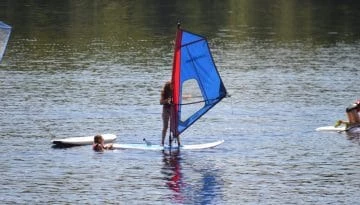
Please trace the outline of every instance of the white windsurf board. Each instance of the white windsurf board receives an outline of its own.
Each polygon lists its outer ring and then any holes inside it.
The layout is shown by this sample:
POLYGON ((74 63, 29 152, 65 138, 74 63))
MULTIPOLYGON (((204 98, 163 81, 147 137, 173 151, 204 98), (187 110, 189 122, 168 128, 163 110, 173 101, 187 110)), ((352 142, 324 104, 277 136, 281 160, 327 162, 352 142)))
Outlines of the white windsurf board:
MULTIPOLYGON (((116 149, 129 149, 148 150, 170 150, 170 146, 166 145, 165 146, 145 144, 113 144, 113 148, 116 149)), ((225 140, 221 140, 213 142, 201 144, 185 145, 181 145, 180 148, 180 150, 193 150, 211 148, 217 146, 223 143, 224 141, 225 140)), ((179 148, 177 145, 173 145, 172 147, 171 145, 171 150, 178 150, 179 148)))
MULTIPOLYGON (((73 137, 60 139, 56 139, 52 140, 52 143, 59 146, 68 146, 87 145, 92 145, 94 141, 94 136, 89 136, 85 137, 73 137)), ((107 143, 113 142, 116 139, 116 135, 114 134, 102 134, 100 135, 104 138, 104 142, 107 143)))

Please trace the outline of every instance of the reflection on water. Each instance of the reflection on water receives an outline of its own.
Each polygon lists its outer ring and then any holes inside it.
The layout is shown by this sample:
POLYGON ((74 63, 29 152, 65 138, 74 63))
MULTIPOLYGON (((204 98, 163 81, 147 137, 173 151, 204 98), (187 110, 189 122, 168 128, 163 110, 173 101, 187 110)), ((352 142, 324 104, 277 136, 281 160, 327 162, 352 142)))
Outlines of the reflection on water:
POLYGON ((171 200, 174 202, 179 203, 183 203, 184 201, 184 194, 185 188, 182 176, 181 163, 180 165, 181 157, 180 152, 176 151, 172 151, 174 152, 163 152, 163 161, 164 165, 162 169, 162 173, 165 175, 166 185, 172 192, 171 200))
POLYGON ((201 162, 194 164, 190 164, 185 161, 188 159, 182 157, 181 152, 175 151, 173 152, 163 152, 163 162, 162 173, 166 182, 166 186, 171 192, 171 199, 173 203, 188 204, 212 204, 219 198, 221 198, 221 185, 218 181, 216 174, 215 175, 216 169, 208 165, 205 167, 198 168, 196 164, 201 164, 201 162), (192 178, 197 175, 199 177, 192 178))
POLYGON ((200 190, 200 192, 199 197, 197 201, 202 202, 199 204, 204 204, 204 205, 208 204, 212 204, 213 200, 221 195, 220 187, 215 176, 214 175, 211 170, 202 170, 202 187, 200 190))
MULTIPOLYGON (((117 1, 113 0, 99 1, 86 0, 74 1, 67 0, 59 2, 16 0, 1 0, 0 5, 0 18, 14 27, 14 33, 10 42, 9 57, 15 55, 13 61, 21 62, 21 58, 42 60, 46 60, 50 63, 65 63, 62 68, 66 68, 69 62, 76 63, 77 59, 89 60, 89 65, 110 54, 117 63, 124 61, 120 56, 134 57, 134 53, 139 60, 146 58, 146 52, 156 52, 157 50, 151 49, 172 41, 175 33, 175 24, 179 18, 186 28, 206 35, 209 39, 222 38, 217 43, 222 44, 224 40, 239 43, 251 40, 257 41, 292 42, 304 43, 308 45, 335 44, 339 42, 352 42, 358 40, 360 36, 359 12, 360 2, 330 0, 325 2, 308 0, 226 0, 219 2, 209 0, 181 1, 172 2, 151 0, 147 1, 131 1, 127 0, 117 1), (49 54, 57 57, 49 59, 49 54), (113 52, 117 52, 117 57, 113 56, 113 52)), ((39 69, 41 64, 33 67, 39 69)))

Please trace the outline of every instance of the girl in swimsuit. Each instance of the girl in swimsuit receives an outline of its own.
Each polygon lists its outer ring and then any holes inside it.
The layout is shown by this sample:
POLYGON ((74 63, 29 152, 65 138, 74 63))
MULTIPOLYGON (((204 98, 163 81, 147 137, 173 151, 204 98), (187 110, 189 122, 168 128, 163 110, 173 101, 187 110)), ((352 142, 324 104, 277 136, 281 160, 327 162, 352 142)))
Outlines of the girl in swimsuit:
POLYGON ((171 117, 171 109, 172 91, 172 86, 171 81, 167 81, 164 86, 161 92, 160 104, 163 105, 162 114, 163 126, 162 133, 161 146, 165 145, 164 144, 165 139, 169 123, 169 121, 171 117))
POLYGON ((104 140, 102 136, 100 135, 96 135, 94 138, 93 150, 99 152, 104 152, 102 151, 112 149, 112 144, 106 144, 105 146, 104 141, 104 140))
POLYGON ((348 119, 348 121, 343 121, 341 120, 337 121, 336 125, 334 126, 337 127, 341 125, 341 124, 345 124, 346 128, 347 129, 351 127, 358 126, 360 125, 360 100, 357 100, 357 101, 346 108, 346 112, 348 119))

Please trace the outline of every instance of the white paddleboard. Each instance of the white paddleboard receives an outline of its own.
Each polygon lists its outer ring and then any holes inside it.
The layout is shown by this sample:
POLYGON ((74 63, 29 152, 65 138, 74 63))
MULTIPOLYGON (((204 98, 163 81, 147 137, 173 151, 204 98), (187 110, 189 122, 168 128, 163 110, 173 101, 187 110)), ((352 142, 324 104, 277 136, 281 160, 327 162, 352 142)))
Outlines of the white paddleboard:
MULTIPOLYGON (((58 146, 68 146, 87 145, 92 145, 94 141, 94 136, 89 136, 85 137, 73 137, 69 138, 57 139, 52 140, 52 143, 58 146)), ((103 136, 104 140, 105 143, 109 143, 114 141, 116 139, 116 135, 112 134, 100 134, 103 136)))
POLYGON ((346 127, 344 126, 337 127, 333 126, 323 126, 325 127, 320 127, 316 128, 316 131, 320 131, 331 132, 342 132, 346 130, 346 127))
POLYGON ((347 129, 346 128, 345 126, 336 127, 332 126, 323 126, 325 127, 320 127, 315 130, 318 131, 327 131, 332 132, 330 131, 337 132, 345 132, 349 134, 360 134, 360 126, 354 126, 347 129))
POLYGON ((316 128, 316 131, 333 131, 338 132, 345 131, 346 129, 346 127, 344 126, 337 127, 333 126, 322 126, 324 127, 320 127, 316 128))
MULTIPOLYGON (((157 145, 137 144, 113 144, 113 148, 116 149, 129 149, 148 150, 170 150, 170 148, 171 147, 167 145, 163 146, 157 145)), ((180 151, 181 150, 191 150, 202 149, 211 148, 219 145, 223 143, 224 141, 225 140, 220 140, 214 142, 201 144, 185 145, 180 146, 180 151)), ((178 150, 179 148, 177 145, 173 145, 171 148, 173 150, 178 150)))

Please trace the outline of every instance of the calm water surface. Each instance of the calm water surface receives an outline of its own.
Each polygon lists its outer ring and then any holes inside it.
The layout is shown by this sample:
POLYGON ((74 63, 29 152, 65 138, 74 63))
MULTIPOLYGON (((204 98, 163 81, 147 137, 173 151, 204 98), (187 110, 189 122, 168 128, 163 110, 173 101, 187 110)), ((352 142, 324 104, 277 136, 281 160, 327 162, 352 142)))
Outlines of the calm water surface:
POLYGON ((358 192, 360 185, 360 141, 358 136, 349 136, 343 133, 320 133, 314 131, 316 127, 334 124, 336 120, 345 118, 345 107, 360 97, 357 85, 360 71, 359 3, 352 1, 251 1, 247 0, 216 3, 212 1, 64 1, 58 3, 0 0, 0 19, 14 26, 7 52, 0 66, 0 134, 3 147, 0 151, 0 198, 2 204, 245 204, 356 204, 360 199, 358 192), (172 44, 175 34, 175 25, 178 18, 182 19, 184 28, 208 36, 213 55, 225 85, 232 97, 224 100, 183 134, 183 143, 190 144, 224 139, 225 143, 213 149, 183 152, 171 156, 158 152, 123 150, 94 153, 89 146, 61 149, 51 149, 51 139, 58 137, 90 136, 99 133, 113 133, 118 136, 117 143, 141 143, 144 137, 154 143, 160 143, 161 108, 158 104, 162 84, 171 77, 172 44))

